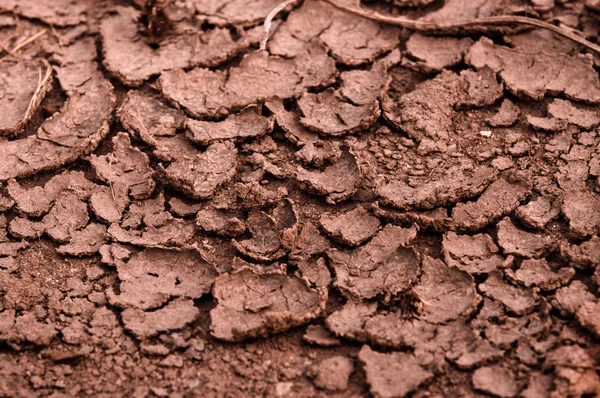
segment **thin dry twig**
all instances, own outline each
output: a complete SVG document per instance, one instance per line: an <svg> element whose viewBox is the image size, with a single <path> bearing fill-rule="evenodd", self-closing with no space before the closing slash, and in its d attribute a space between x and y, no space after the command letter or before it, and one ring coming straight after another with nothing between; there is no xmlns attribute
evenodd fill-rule
<svg viewBox="0 0 600 398"><path fill-rule="evenodd" d="M32 117L35 110L39 104L42 100L44 96L47 84L52 75L52 69L51 65L47 62L43 61L46 66L46 73L42 76L41 70L38 84L34 92L27 109L23 120L28 120Z"/></svg>
<svg viewBox="0 0 600 398"><path fill-rule="evenodd" d="M285 0L269 13L265 20L264 25L263 31L261 37L259 50L265 50L268 41L273 19L279 14L282 10L291 5L295 5L302 0Z"/></svg>
<svg viewBox="0 0 600 398"><path fill-rule="evenodd" d="M46 28L41 31L27 39L20 43L14 48L10 51L10 55L15 53L24 47L38 39L48 32L48 28Z"/></svg>
<svg viewBox="0 0 600 398"><path fill-rule="evenodd" d="M569 30L553 25L549 23L531 18L518 16L497 16L466 20L458 22L446 23L438 23L425 21L413 20L403 17L391 17L361 8L352 7L341 3L336 0L322 0L339 9L349 13L382 23L397 26L411 30L422 32L437 33L454 33L458 31L477 31L490 26L522 25L535 27L548 30L580 44L593 51L600 53L600 46L588 41L582 37Z"/></svg>

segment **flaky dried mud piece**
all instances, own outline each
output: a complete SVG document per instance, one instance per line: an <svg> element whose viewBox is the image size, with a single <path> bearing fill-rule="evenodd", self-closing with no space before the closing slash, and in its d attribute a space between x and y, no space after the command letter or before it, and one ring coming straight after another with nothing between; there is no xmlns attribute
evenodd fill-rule
<svg viewBox="0 0 600 398"><path fill-rule="evenodd" d="M569 230L578 237L586 237L600 233L600 195L589 192L581 191L583 192L569 192L563 197L562 212L565 217L569 222Z"/></svg>
<svg viewBox="0 0 600 398"><path fill-rule="evenodd" d="M370 206L373 212L377 217L386 221L401 225L416 225L425 230L432 230L438 232L444 232L451 228L452 222L448 215L448 210L443 207L439 207L433 210L413 211L409 211L405 212L393 209L386 206L382 206L378 201Z"/></svg>
<svg viewBox="0 0 600 398"><path fill-rule="evenodd" d="M192 3L197 12L202 16L210 23L219 26L235 25L236 26L251 26L263 22L269 13L282 2L278 0L227 0L216 3L210 0L193 0Z"/></svg>
<svg viewBox="0 0 600 398"><path fill-rule="evenodd" d="M189 247L193 238L195 231L194 225L179 219L173 219L166 222L161 226L157 228L149 226L142 230L127 230L122 228L116 223L111 224L108 230L109 235L117 242L130 244L138 246L156 248L185 248Z"/></svg>
<svg viewBox="0 0 600 398"><path fill-rule="evenodd" d="M373 236L379 230L380 224L378 219L367 212L361 205L354 209L345 213L335 216L331 214L326 214L320 217L320 225L327 233L335 239L350 246L358 246Z"/></svg>
<svg viewBox="0 0 600 398"><path fill-rule="evenodd" d="M576 108L573 103L567 100L556 98L548 106L548 113L553 117L557 119L566 120L568 123L576 125L585 130L590 130L600 124L600 114L596 111Z"/></svg>
<svg viewBox="0 0 600 398"><path fill-rule="evenodd" d="M165 38L158 44L158 48L154 49L138 31L137 20L141 14L133 8L120 6L115 8L115 13L102 19L100 30L103 42L104 65L110 73L129 86L138 86L151 77L168 70L198 66L213 67L236 55L240 51L248 46L249 42L243 39L237 42L233 39L229 30L219 28L208 31L186 31L178 35Z"/></svg>
<svg viewBox="0 0 600 398"><path fill-rule="evenodd" d="M560 200L545 196L543 196L531 201L527 204L518 208L515 213L516 217L527 227L536 229L543 230L549 222L558 217L560 213Z"/></svg>
<svg viewBox="0 0 600 398"><path fill-rule="evenodd" d="M514 125L518 121L520 114L520 108L514 104L510 99L504 99L500 107L497 112L491 117L485 120L489 125L493 127L508 127Z"/></svg>
<svg viewBox="0 0 600 398"><path fill-rule="evenodd" d="M600 337L600 303L584 302L579 308L576 312L575 316L580 325L593 332L596 336Z"/></svg>
<svg viewBox="0 0 600 398"><path fill-rule="evenodd" d="M170 302L165 306L155 311L145 312L136 308L129 308L124 310L121 314L122 321L125 329L132 333L137 339L144 340L163 332L182 329L187 325L191 323L199 316L200 312L194 305L193 300L179 298Z"/></svg>
<svg viewBox="0 0 600 398"><path fill-rule="evenodd" d="M284 132L287 139L297 146L302 146L319 141L319 137L316 133L309 130L299 122L300 116L296 112L287 110L284 106L283 101L279 98L275 98L265 103L265 107L272 113L277 124Z"/></svg>
<svg viewBox="0 0 600 398"><path fill-rule="evenodd" d="M568 260L570 264L576 268L581 269L596 267L600 265L600 256L597 255L600 253L600 237L594 235L592 238L578 245L574 244L572 245L567 242L561 243L560 248L561 256Z"/></svg>
<svg viewBox="0 0 600 398"><path fill-rule="evenodd" d="M8 344L18 349L21 344L31 344L39 346L48 346L57 335L58 331L55 325L51 323L45 323L38 320L34 313L28 312L16 316L15 309L9 309L0 313L0 341Z"/></svg>
<svg viewBox="0 0 600 398"><path fill-rule="evenodd" d="M127 133L119 133L112 139L113 147L113 151L106 155L91 155L89 160L98 178L111 185L119 185L125 187L128 193L132 198L139 199L143 199L149 197L154 190L156 184L153 179L153 171L149 164L149 159L147 155L138 149L133 147Z"/></svg>
<svg viewBox="0 0 600 398"><path fill-rule="evenodd" d="M495 178L497 173L493 168L485 166L477 166L462 165L448 168L440 177L432 181L428 178L423 178L423 183L415 187L411 186L404 182L396 180L383 185L378 190L378 194L382 203L402 210L415 209L433 209L440 206L444 206L477 196L486 189Z"/></svg>
<svg viewBox="0 0 600 398"><path fill-rule="evenodd" d="M152 145L158 137L170 136L174 136L178 130L183 127L185 120L185 116L183 111L172 108L162 103L154 96L141 91L134 90L130 90L118 111L118 116L124 128L135 133L145 142Z"/></svg>
<svg viewBox="0 0 600 398"><path fill-rule="evenodd" d="M551 300L552 306L558 310L563 316L572 315L577 311L582 304L587 303L593 303L597 301L596 298L581 281L575 280L568 285L557 290Z"/></svg>
<svg viewBox="0 0 600 398"><path fill-rule="evenodd" d="M216 71L200 68L193 69L188 72L177 70L163 72L158 82L164 96L183 107L193 116L198 118L224 116L232 111L276 97L284 99L299 96L305 89L322 86L332 81L337 73L333 59L329 58L323 48L311 44L304 52L293 59L286 59L270 55L264 51L250 53L244 56L238 67L233 67L226 71Z"/></svg>
<svg viewBox="0 0 600 398"><path fill-rule="evenodd" d="M503 304L508 311L519 316L525 315L533 310L538 303L538 299L537 295L533 290L520 287L515 287L507 283L503 280L501 271L495 271L490 273L488 277L484 283L479 284L480 291L494 300Z"/></svg>
<svg viewBox="0 0 600 398"><path fill-rule="evenodd" d="M596 362L586 350L578 345L564 345L549 352L544 363L544 368L554 368L554 379L552 389L552 396L577 396L594 395L600 387L600 378L595 370Z"/></svg>
<svg viewBox="0 0 600 398"><path fill-rule="evenodd" d="M527 115L526 118L527 123L535 130L539 131L555 133L566 129L567 124L564 120L560 120L552 117L538 117L531 115Z"/></svg>
<svg viewBox="0 0 600 398"><path fill-rule="evenodd" d="M475 231L495 222L504 216L510 213L518 207L521 201L525 199L531 192L532 185L528 176L512 175L507 178L501 178L492 183L477 200L465 203L458 203L452 211L452 218L457 229L460 230Z"/></svg>
<svg viewBox="0 0 600 398"><path fill-rule="evenodd" d="M261 115L261 107L257 106L253 106L242 110L241 112L229 116L224 120L219 122L203 121L188 119L186 125L189 133L188 136L191 141L203 145L208 145L216 142L235 139L241 140L253 137L259 137L271 132L274 124L274 120Z"/></svg>
<svg viewBox="0 0 600 398"><path fill-rule="evenodd" d="M225 142L220 142L210 145L204 152L195 154L191 156L186 155L176 158L175 161L165 168L162 164L158 166L158 171L162 179L174 188L195 199L206 199L212 196L218 187L228 181L235 175L238 151L232 142L227 141Z"/></svg>
<svg viewBox="0 0 600 398"><path fill-rule="evenodd" d="M551 269L549 265L545 259L529 259L522 262L519 268L515 271L507 272L507 276L525 286L530 287L536 286L543 290L554 290L567 284L575 274L575 270L570 267L563 267L555 271Z"/></svg>
<svg viewBox="0 0 600 398"><path fill-rule="evenodd" d="M455 65L462 61L464 53L474 42L469 38L439 37L425 36L419 33L414 33L406 43L406 50L409 55L419 61L417 65L426 72L438 72L444 69Z"/></svg>
<svg viewBox="0 0 600 398"><path fill-rule="evenodd" d="M289 255L290 260L297 261L324 253L330 246L329 242L319 231L315 224L306 221L302 226Z"/></svg>
<svg viewBox="0 0 600 398"><path fill-rule="evenodd" d="M123 308L131 307L146 310L158 308L174 298L198 299L209 292L218 274L213 265L209 263L195 250L187 250L181 251L157 249L147 249L142 252L133 256L126 262L119 261L116 265L120 282L118 294L109 289L107 295L109 302L113 305Z"/></svg>
<svg viewBox="0 0 600 398"><path fill-rule="evenodd" d="M342 154L339 160L322 171L312 171L299 166L296 174L296 178L301 184L301 186L311 192L321 195L326 195L326 202L334 204L343 201L350 197L357 189L362 176L360 168L355 155L348 150L343 150Z"/></svg>
<svg viewBox="0 0 600 398"><path fill-rule="evenodd" d="M107 229L103 224L92 223L80 231L75 231L70 234L71 239L68 243L57 248L57 252L63 255L78 257L91 256L99 252L101 246L105 243L108 237L107 233Z"/></svg>
<svg viewBox="0 0 600 398"><path fill-rule="evenodd" d="M536 233L532 233L518 228L513 224L509 218L505 218L497 224L497 234L498 244L506 254L518 255L527 258L537 258L542 256L553 244L550 237Z"/></svg>
<svg viewBox="0 0 600 398"><path fill-rule="evenodd" d="M87 20L88 7L87 4L72 0L51 0L41 3L31 0L7 0L0 6L0 10L13 11L22 16L32 19L38 19L48 24L60 27L77 25Z"/></svg>
<svg viewBox="0 0 600 398"><path fill-rule="evenodd" d="M477 293L473 277L468 273L455 267L449 267L440 260L425 256L422 261L422 273L419 283L411 290L415 297L420 301L417 305L420 311L420 318L430 323L443 323L456 319L461 316L470 314L481 301L481 297Z"/></svg>
<svg viewBox="0 0 600 398"><path fill-rule="evenodd" d="M420 273L420 257L413 249L408 247L416 237L417 232L415 228L402 228L388 224L367 244L353 251L341 251L333 248L326 253L336 274L334 285L346 296L350 298L369 299L379 296L391 297L410 288L417 280Z"/></svg>
<svg viewBox="0 0 600 398"><path fill-rule="evenodd" d="M512 370L500 365L493 365L493 366L478 368L473 374L472 379L473 385L475 389L498 397L510 398L514 397L518 394L519 389L515 374Z"/></svg>
<svg viewBox="0 0 600 398"><path fill-rule="evenodd" d="M216 280L212 293L217 301L217 307L210 311L211 323L211 334L216 338L227 341L240 341L251 338L266 337L309 322L323 314L327 297L327 289L310 289L302 279L278 273L262 274L257 274L248 269L242 269L230 275L224 274Z"/></svg>
<svg viewBox="0 0 600 398"><path fill-rule="evenodd" d="M465 57L466 62L477 69L487 66L496 72L504 83L507 89L517 96L523 96L538 100L543 98L545 94L563 94L570 99L592 103L600 103L600 80L593 67L593 61L585 56L569 56L565 54L560 54L540 52L533 52L496 45L489 39L484 37L472 46Z"/></svg>
<svg viewBox="0 0 600 398"><path fill-rule="evenodd" d="M465 70L460 73L461 80L460 85L460 91L458 100L454 107L461 109L468 109L478 107L483 107L494 103L503 96L503 84L498 82L495 73L489 68L484 67L477 71Z"/></svg>
<svg viewBox="0 0 600 398"><path fill-rule="evenodd" d="M487 234L463 235L459 235L454 232L449 232L443 236L442 246L445 262L450 266L454 266L471 274L483 274L491 272L497 269L504 268L510 260L505 258L499 254L499 250L491 237Z"/></svg>
<svg viewBox="0 0 600 398"><path fill-rule="evenodd" d="M397 47L399 43L400 29L390 25L384 25L371 20L335 10L330 21L330 25L318 36L329 49L331 54L336 61L345 65L354 66L372 62L379 56Z"/></svg>
<svg viewBox="0 0 600 398"><path fill-rule="evenodd" d="M80 198L86 200L99 187L95 184L85 178L84 173L80 171L65 171L62 173L54 176L43 187L37 186L30 188L24 188L15 180L9 180L7 187L8 193L15 203L17 213L31 217L41 217L49 211L52 205L61 192L68 190L74 193Z"/></svg>
<svg viewBox="0 0 600 398"><path fill-rule="evenodd" d="M46 120L38 130L37 134L18 140L2 142L0 146L0 181L5 181L11 178L21 178L44 171L53 170L92 152L98 145L100 141L109 131L109 122L115 102L112 85L105 81L99 81L84 94L75 93L69 97L61 110Z"/></svg>
<svg viewBox="0 0 600 398"><path fill-rule="evenodd" d="M368 346L363 346L358 355L358 359L362 363L365 370L367 383L369 384L369 390L374 397L380 398L403 397L408 395L424 384L428 382L433 378L434 374L424 369L420 364L417 358L412 354L399 352L391 353L381 353L374 351ZM397 376L402 374L402 378Z"/></svg>
<svg viewBox="0 0 600 398"><path fill-rule="evenodd" d="M278 229L275 220L267 214L261 211L255 210L250 213L246 222L252 237L241 241L232 240L232 243L238 252L257 261L273 261L280 258L286 254L282 247Z"/></svg>
<svg viewBox="0 0 600 398"><path fill-rule="evenodd" d="M148 227L153 227L157 228L162 226L167 222L173 219L172 215L165 210L165 199L162 192L154 198L136 201L131 204L120 225L125 228L136 229L143 226Z"/></svg>
<svg viewBox="0 0 600 398"><path fill-rule="evenodd" d="M213 209L200 209L196 215L196 225L205 231L214 233L221 236L226 236L233 237L241 235L246 231L246 227L245 223L225 210Z"/></svg>
<svg viewBox="0 0 600 398"><path fill-rule="evenodd" d="M3 88L0 94L0 107L3 111L0 115L0 136L5 135L12 135L20 133L34 115L52 84L52 77L44 80L44 77L47 72L48 65L36 60L16 59L4 59L0 66L0 84Z"/></svg>
<svg viewBox="0 0 600 398"><path fill-rule="evenodd" d="M341 343L339 339L334 336L324 327L320 325L308 325L306 332L303 336L303 340L310 344L317 345L323 347L332 347L339 346Z"/></svg>

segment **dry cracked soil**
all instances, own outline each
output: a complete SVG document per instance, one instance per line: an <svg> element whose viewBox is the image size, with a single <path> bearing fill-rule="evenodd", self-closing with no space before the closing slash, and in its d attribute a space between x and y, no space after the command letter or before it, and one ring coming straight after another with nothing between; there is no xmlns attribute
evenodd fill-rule
<svg viewBox="0 0 600 398"><path fill-rule="evenodd" d="M402 397L596 397L600 389L600 55L545 30L495 26L434 36L380 23L339 10L324 0L303 0L286 7L274 20L266 50L259 50L263 21L282 0L0 0L0 397ZM374 0L346 3L388 15L444 23L502 15L530 16L579 33L594 44L600 41L600 2L596 0Z"/></svg>

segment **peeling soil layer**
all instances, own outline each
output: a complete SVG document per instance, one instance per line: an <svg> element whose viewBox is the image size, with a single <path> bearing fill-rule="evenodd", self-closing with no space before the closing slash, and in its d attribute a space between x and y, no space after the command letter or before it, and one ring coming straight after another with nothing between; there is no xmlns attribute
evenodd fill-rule
<svg viewBox="0 0 600 398"><path fill-rule="evenodd" d="M434 36L386 25L336 9L324 0L305 0L286 7L274 20L266 50L258 51L263 21L280 0L1 0L0 5L0 397L323 397L600 397L600 55L545 30L501 27ZM527 16L579 31L590 42L600 42L600 2L596 0L365 0L359 7L385 14L441 23L504 15Z"/></svg>

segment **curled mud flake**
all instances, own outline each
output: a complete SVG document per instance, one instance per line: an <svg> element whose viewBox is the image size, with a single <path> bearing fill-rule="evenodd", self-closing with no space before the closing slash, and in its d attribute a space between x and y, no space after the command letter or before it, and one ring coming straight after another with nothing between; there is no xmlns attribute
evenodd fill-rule
<svg viewBox="0 0 600 398"><path fill-rule="evenodd" d="M556 271L551 269L546 260L542 259L527 259L529 260L524 260L518 270L511 272L511 278L527 287L531 287L536 286L543 290L554 290L569 283L575 274L575 270L570 267L563 267Z"/></svg>
<svg viewBox="0 0 600 398"><path fill-rule="evenodd" d="M237 160L237 150L234 144L228 141L227 142L211 144L203 153L196 153L195 156L182 156L165 168L160 164L158 170L162 177L161 178L176 189L195 199L206 199L212 197L219 186L227 182L235 175Z"/></svg>
<svg viewBox="0 0 600 398"><path fill-rule="evenodd" d="M265 107L272 113L277 124L284 132L287 139L297 146L302 146L319 141L319 136L315 133L309 130L300 123L300 115L295 112L286 110L284 106L283 102L280 98L276 98L265 103Z"/></svg>
<svg viewBox="0 0 600 398"><path fill-rule="evenodd" d="M551 117L538 117L531 115L527 115L526 118L527 123L535 130L544 132L555 133L565 130L567 127L567 123L563 120L558 119Z"/></svg>
<svg viewBox="0 0 600 398"><path fill-rule="evenodd" d="M414 211L404 212L381 206L378 202L372 205L372 210L377 217L395 224L406 225L410 225L417 224L421 229L428 230L432 230L438 232L443 232L451 228L452 220L449 218L447 209L443 207L439 207L433 210Z"/></svg>
<svg viewBox="0 0 600 398"><path fill-rule="evenodd" d="M143 231L135 230L127 230L122 228L116 223L111 224L108 230L109 235L116 241L122 243L127 243L138 246L157 248L182 248L189 247L194 236L195 230L194 225L179 219L173 219L166 222L161 226L157 228L148 225Z"/></svg>
<svg viewBox="0 0 600 398"><path fill-rule="evenodd" d="M600 337L600 303L596 302L584 302L578 309L575 314L576 318L580 325L593 332L596 336Z"/></svg>
<svg viewBox="0 0 600 398"><path fill-rule="evenodd" d="M290 260L295 261L299 261L317 255L324 253L329 247L329 241L322 235L314 224L310 222L306 222L302 227L298 236L294 243L290 253Z"/></svg>
<svg viewBox="0 0 600 398"><path fill-rule="evenodd" d="M39 61L19 59L3 59L4 62L0 63L0 85L2 89L0 96L0 107L3 111L0 115L0 136L18 134L34 116L52 83L51 71L50 66Z"/></svg>
<svg viewBox="0 0 600 398"><path fill-rule="evenodd" d="M513 371L500 365L494 365L492 366L479 368L473 373L472 380L474 388L497 397L508 398L514 397L518 394L519 389L516 377Z"/></svg>
<svg viewBox="0 0 600 398"><path fill-rule="evenodd" d="M306 281L308 281L310 285L319 288L328 288L330 285L332 280L331 275L324 258L319 258L315 260L306 260L306 259L299 261L297 265L298 269L297 276L302 278Z"/></svg>
<svg viewBox="0 0 600 398"><path fill-rule="evenodd" d="M193 0L192 3L198 13L210 23L219 26L226 26L230 25L241 26L252 26L263 22L269 13L281 3L281 0L227 0L216 3L210 0Z"/></svg>
<svg viewBox="0 0 600 398"><path fill-rule="evenodd" d="M0 340L14 347L19 348L21 344L32 344L38 346L48 346L57 335L58 331L54 325L50 323L45 323L38 320L34 313L28 312L21 315L16 315L15 310L9 309L0 314Z"/></svg>
<svg viewBox="0 0 600 398"><path fill-rule="evenodd" d="M600 253L600 237L594 235L592 238L578 245L572 245L567 242L562 242L560 248L561 256L569 261L570 264L576 268L581 269L585 269L600 266L600 256L597 255Z"/></svg>
<svg viewBox="0 0 600 398"><path fill-rule="evenodd" d="M149 159L147 155L138 149L132 146L128 133L119 133L113 139L113 152L106 155L91 155L90 162L98 178L112 186L117 185L126 187L129 195L136 199L141 199L148 198L153 192L155 187L155 183L153 179L153 171L149 164Z"/></svg>
<svg viewBox="0 0 600 398"><path fill-rule="evenodd" d="M160 137L170 137L176 135L177 130L183 128L185 120L185 116L183 111L172 108L159 101L156 97L137 90L132 90L127 93L127 96L118 111L118 116L124 128L131 132L133 132L143 141L151 145L156 146L155 141L160 139Z"/></svg>
<svg viewBox="0 0 600 398"><path fill-rule="evenodd" d="M380 114L379 104L376 99L371 103L357 106L344 100L337 92L330 88L318 94L306 93L298 100L298 105L304 116L299 120L303 125L313 131L329 136L337 136L345 134L351 134L355 132L368 129L378 118Z"/></svg>
<svg viewBox="0 0 600 398"><path fill-rule="evenodd" d="M425 256L422 261L422 274L419 282L411 291L420 302L418 305L421 312L420 318L430 323L444 323L458 318L463 314L467 315L471 313L482 299L477 293L473 277L468 273L453 267L449 267L440 260Z"/></svg>
<svg viewBox="0 0 600 398"><path fill-rule="evenodd" d="M17 255L20 250L26 249L30 244L26 241L15 242L3 239L0 239L0 257L13 257Z"/></svg>
<svg viewBox="0 0 600 398"><path fill-rule="evenodd" d="M58 242L65 243L70 242L75 232L85 227L89 220L87 204L80 199L77 195L69 191L66 191L58 197L49 213L41 221L45 231L52 239Z"/></svg>
<svg viewBox="0 0 600 398"><path fill-rule="evenodd" d="M307 190L320 195L326 195L327 202L333 204L340 202L349 198L357 189L362 176L360 168L355 155L348 150L344 150L339 160L335 163L327 167L322 171L310 171L299 166L296 174L296 178Z"/></svg>
<svg viewBox="0 0 600 398"><path fill-rule="evenodd" d="M556 218L560 215L560 200L546 196L542 196L529 202L529 203L516 209L515 215L521 223L530 228L541 230L545 228L548 223Z"/></svg>
<svg viewBox="0 0 600 398"><path fill-rule="evenodd" d="M173 219L172 215L165 210L165 201L163 193L161 193L155 198L132 202L121 223L122 228L137 229L141 227L152 227L157 228L162 226L167 222Z"/></svg>
<svg viewBox="0 0 600 398"><path fill-rule="evenodd" d="M90 208L99 221L109 224L114 223L119 223L121 219L129 200L128 194L126 186L118 184L111 187L113 188L104 186L97 189L90 198Z"/></svg>
<svg viewBox="0 0 600 398"><path fill-rule="evenodd" d="M11 209L12 209L15 204L14 200L1 194L0 195L0 213L3 213Z"/></svg>
<svg viewBox="0 0 600 398"><path fill-rule="evenodd" d="M295 247L295 243L298 237L299 222L299 216L296 204L291 199L287 198L282 200L272 212L272 216L275 222L279 235L282 246L287 250L291 250Z"/></svg>
<svg viewBox="0 0 600 398"><path fill-rule="evenodd" d="M554 368L554 382L552 388L553 395L558 396L577 396L594 395L600 387L600 378L597 373L595 360L584 349L577 345L569 346L565 345L555 349L548 353L544 366L546 368Z"/></svg>
<svg viewBox="0 0 600 398"><path fill-rule="evenodd" d="M422 183L414 187L402 181L396 180L383 185L377 190L382 203L404 210L413 209L430 209L451 204L474 197L482 193L496 177L497 173L493 168L485 166L472 167L468 165L463 165L448 168L441 176L433 180L426 178L421 179Z"/></svg>
<svg viewBox="0 0 600 398"><path fill-rule="evenodd" d="M309 322L323 314L327 297L327 289L311 289L300 279L277 273L259 275L248 269L242 269L230 275L224 274L216 280L212 293L217 301L217 307L210 312L211 320L211 334L218 339L228 341L240 341L251 338L266 337Z"/></svg>
<svg viewBox="0 0 600 398"><path fill-rule="evenodd" d="M320 220L321 227L331 236L335 239L350 246L359 246L378 232L380 225L379 220L368 212L360 205L353 210L336 216L329 214L323 215Z"/></svg>
<svg viewBox="0 0 600 398"><path fill-rule="evenodd" d="M544 255L551 247L553 243L551 238L537 233L533 233L519 229L507 218L497 224L497 237L499 245L506 254L516 255L527 258L538 258Z"/></svg>
<svg viewBox="0 0 600 398"><path fill-rule="evenodd" d="M489 125L493 127L509 127L515 124L518 120L520 116L520 108L516 105L509 99L504 99L500 107L496 113L491 117L485 120Z"/></svg>
<svg viewBox="0 0 600 398"><path fill-rule="evenodd" d="M448 140L453 129L452 117L453 113L453 108L458 99L461 79L458 75L448 71L444 71L436 77L420 84L413 90L406 94L402 95L398 101L383 101L383 116L415 140L420 141L424 138L430 138L436 140Z"/></svg>
<svg viewBox="0 0 600 398"><path fill-rule="evenodd" d="M175 216L182 217L188 217L195 216L201 208L201 204L194 203L190 204L176 197L174 197L169 200L169 206L170 210Z"/></svg>
<svg viewBox="0 0 600 398"><path fill-rule="evenodd" d="M494 103L503 96L503 85L497 81L495 73L490 69L484 67L475 72L471 70L465 70L460 73L461 81L459 98L455 106L461 109L479 107L483 107Z"/></svg>
<svg viewBox="0 0 600 398"><path fill-rule="evenodd" d="M207 31L187 31L180 34L166 37L158 43L158 48L154 49L138 31L137 19L141 13L130 7L117 7L114 14L102 19L100 30L103 42L104 65L110 73L129 86L138 86L148 79L168 70L198 66L212 67L222 63L234 56L249 45L248 40L235 41L228 29L214 29Z"/></svg>
<svg viewBox="0 0 600 398"><path fill-rule="evenodd" d="M552 389L553 385L553 376L544 374L540 372L532 372L530 375L527 387L522 391L521 396L524 398L534 398L547 397L551 396Z"/></svg>
<svg viewBox="0 0 600 398"><path fill-rule="evenodd" d="M129 308L120 313L125 329L132 333L138 340L144 340L163 332L167 332L181 329L192 322L199 316L200 312L194 305L193 300L179 298L170 302L165 306L155 311L149 312L145 312L136 308Z"/></svg>
<svg viewBox="0 0 600 398"><path fill-rule="evenodd" d="M596 302L596 298L581 281L573 281L570 285L557 290L551 301L552 306L558 310L563 316L572 315L576 312L583 303L592 303Z"/></svg>
<svg viewBox="0 0 600 398"><path fill-rule="evenodd" d="M37 134L19 140L4 142L0 146L0 181L5 181L11 178L21 178L44 171L55 169L73 161L90 153L97 147L100 141L109 132L109 121L114 107L115 99L112 86L108 82L100 81L83 95L75 94L68 98L62 109L46 120L38 130Z"/></svg>
<svg viewBox="0 0 600 398"><path fill-rule="evenodd" d="M44 187L36 186L27 189L22 187L16 180L10 180L7 187L9 194L16 204L16 209L19 214L31 217L40 217L48 212L56 199L63 191L68 189L82 199L87 199L98 186L85 178L82 172L67 171L52 178Z"/></svg>
<svg viewBox="0 0 600 398"><path fill-rule="evenodd" d="M454 232L449 232L443 236L443 242L442 246L445 260L448 266L454 266L471 274L483 274L491 272L497 269L505 268L511 262L499 254L499 250L491 237L486 234L464 235L459 235Z"/></svg>
<svg viewBox="0 0 600 398"><path fill-rule="evenodd" d="M531 192L532 184L527 176L522 177L516 176L509 180L501 178L492 183L477 200L465 203L458 203L452 211L452 218L457 229L461 230L474 231L482 229L486 226L494 223L504 216L515 210L520 204Z"/></svg>
<svg viewBox="0 0 600 398"><path fill-rule="evenodd" d="M333 59L329 58L323 48L312 44L294 59L286 59L270 55L264 51L250 53L244 56L238 67L231 67L228 71L212 71L207 69L197 68L190 71L176 70L163 72L158 82L163 94L170 100L182 106L193 116L198 118L224 116L235 110L276 97L284 99L297 97L308 88L321 87L331 82L337 73Z"/></svg>
<svg viewBox="0 0 600 398"><path fill-rule="evenodd" d="M113 243L111 244L107 244L100 247L99 252L101 257L100 261L104 264L115 267L123 262L128 260L132 253L129 249L124 246L117 243Z"/></svg>
<svg viewBox="0 0 600 398"><path fill-rule="evenodd" d="M353 251L342 251L335 249L328 250L327 255L336 274L334 285L346 296L351 298L370 299L382 295L390 297L408 289L416 282L420 273L420 263L419 256L413 249L408 247L412 241L416 238L417 232L415 228L402 228L388 224L367 244Z"/></svg>
<svg viewBox="0 0 600 398"><path fill-rule="evenodd" d="M195 250L180 251L157 249L147 249L142 252L133 256L126 262L120 261L116 263L119 281L119 295L108 289L107 294L110 304L123 308L135 307L144 310L159 308L173 298L198 299L209 292L215 279L218 275L214 267L209 263Z"/></svg>
<svg viewBox="0 0 600 398"><path fill-rule="evenodd" d="M419 33L413 33L406 43L406 50L409 55L418 61L416 65L426 73L439 72L443 69L456 65L462 61L464 53L474 42L469 38L439 37L425 36Z"/></svg>
<svg viewBox="0 0 600 398"><path fill-rule="evenodd" d="M186 125L189 132L188 136L191 141L203 145L208 145L217 142L228 140L243 140L249 138L262 136L271 132L274 124L274 120L261 115L261 107L255 106L244 109L240 113L231 115L221 122L199 121L188 118Z"/></svg>
<svg viewBox="0 0 600 398"><path fill-rule="evenodd" d="M246 222L252 238L240 241L232 240L232 243L238 252L257 261L273 261L278 259L285 255L285 251L282 247L278 229L275 220L267 214L261 211L256 210L251 212Z"/></svg>
<svg viewBox="0 0 600 398"><path fill-rule="evenodd" d="M563 198L562 213L569 222L569 231L579 237L586 237L600 233L600 196L590 192L567 192Z"/></svg>
<svg viewBox="0 0 600 398"><path fill-rule="evenodd" d="M514 49L494 44L489 38L482 38L469 49L465 58L466 62L477 69L487 66L496 72L504 83L507 89L515 95L539 100L543 98L545 94L563 94L570 99L592 103L600 103L600 80L594 70L592 60L582 56L569 56L565 54L560 54ZM523 65L528 65L525 69Z"/></svg>
<svg viewBox="0 0 600 398"><path fill-rule="evenodd" d="M95 86L104 79L102 72L98 69L96 43L93 37L87 37L70 45L66 46L58 44L50 49L53 53L52 59L60 65L55 67L56 72L56 76L61 87L68 96L72 96L75 93L84 94Z"/></svg>
<svg viewBox="0 0 600 398"><path fill-rule="evenodd" d="M414 355L407 353L398 352L390 353L380 353L372 350L365 344L358 354L358 358L364 367L370 392L377 398L381 398L404 397L414 391L422 385L429 382L433 377L433 373L425 370ZM402 378L397 376L402 374Z"/></svg>
<svg viewBox="0 0 600 398"><path fill-rule="evenodd" d="M399 43L400 29L389 25L385 25L347 13L341 13L336 10L334 19L331 21L329 26L320 34L320 38L330 50L331 54L337 62L350 66L360 65L373 62L379 56L398 47Z"/></svg>
<svg viewBox="0 0 600 398"><path fill-rule="evenodd" d="M554 118L567 121L567 122L578 126L585 130L591 130L599 124L600 124L600 115L597 111L581 109L574 106L572 102L556 98L548 106L548 113Z"/></svg>
<svg viewBox="0 0 600 398"><path fill-rule="evenodd" d="M503 279L500 271L493 271L488 277L484 283L479 284L479 290L492 299L503 304L508 311L519 316L525 315L533 310L538 303L537 294L532 290L519 287L515 287L506 283Z"/></svg>
<svg viewBox="0 0 600 398"><path fill-rule="evenodd" d="M310 344L317 345L323 347L332 347L339 346L341 343L339 339L334 336L324 327L320 325L309 325L303 337L304 341Z"/></svg>
<svg viewBox="0 0 600 398"><path fill-rule="evenodd" d="M233 237L238 236L244 233L246 229L245 223L225 210L211 209L198 210L196 217L196 224L205 231L214 233L221 236L226 236Z"/></svg>
<svg viewBox="0 0 600 398"><path fill-rule="evenodd" d="M347 389L350 376L354 370L354 365L352 359L342 356L334 356L321 361L317 366L315 370L314 384L319 388L328 391L343 391Z"/></svg>
<svg viewBox="0 0 600 398"><path fill-rule="evenodd" d="M82 230L71 233L71 239L69 243L61 246L57 249L57 252L63 255L67 255L77 257L92 256L98 252L107 239L107 230L105 226L101 224L91 223Z"/></svg>
<svg viewBox="0 0 600 398"><path fill-rule="evenodd" d="M341 156L342 152L338 144L328 141L320 141L309 142L296 152L296 158L306 165L311 165L318 168L321 168L328 164L337 162Z"/></svg>
<svg viewBox="0 0 600 398"><path fill-rule="evenodd" d="M77 25L87 20L88 7L86 4L71 0L51 0L41 3L31 0L7 0L0 6L0 10L12 11L26 18L33 19L38 19L50 25L62 27Z"/></svg>

